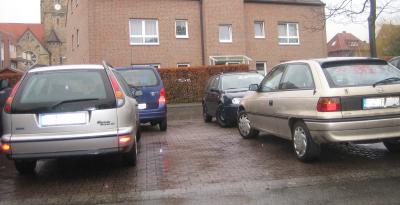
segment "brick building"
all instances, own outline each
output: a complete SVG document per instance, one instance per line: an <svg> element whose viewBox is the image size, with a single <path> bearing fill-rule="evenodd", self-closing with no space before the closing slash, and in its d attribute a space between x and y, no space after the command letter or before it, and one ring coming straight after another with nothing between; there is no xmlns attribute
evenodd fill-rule
<svg viewBox="0 0 400 205"><path fill-rule="evenodd" d="M369 44L361 40L352 34L344 31L341 33L339 33L334 36L327 44L328 54L329 57L366 57L370 56L369 48Z"/></svg>
<svg viewBox="0 0 400 205"><path fill-rule="evenodd" d="M162 67L172 67L192 65L239 63L249 63L252 68L263 70L281 62L295 59L325 57L327 54L324 24L324 4L318 0L147 0L87 0L83 1L69 0L66 28L67 44L67 58L69 63L98 63L104 59L116 66L143 64L150 64Z"/></svg>
<svg viewBox="0 0 400 205"><path fill-rule="evenodd" d="M3 31L0 30L0 70L2 70L6 68L11 68L15 69L17 67L16 56L16 50L14 38L10 33Z"/></svg>

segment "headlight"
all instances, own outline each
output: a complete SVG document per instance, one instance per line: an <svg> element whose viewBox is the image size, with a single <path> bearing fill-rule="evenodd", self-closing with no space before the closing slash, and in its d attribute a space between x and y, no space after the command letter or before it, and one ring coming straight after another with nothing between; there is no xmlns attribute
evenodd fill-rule
<svg viewBox="0 0 400 205"><path fill-rule="evenodd" d="M237 104L235 105L240 104L241 100L240 98L233 98L232 100L232 104Z"/></svg>

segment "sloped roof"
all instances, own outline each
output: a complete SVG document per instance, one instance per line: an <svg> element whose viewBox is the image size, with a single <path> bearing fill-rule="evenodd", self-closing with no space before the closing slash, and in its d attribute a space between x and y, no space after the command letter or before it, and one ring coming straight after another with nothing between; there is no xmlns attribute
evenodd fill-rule
<svg viewBox="0 0 400 205"><path fill-rule="evenodd" d="M345 51L352 50L352 49L348 44L347 42L349 41L353 41L362 42L359 38L355 37L353 34L345 32L344 32L336 34L330 41L329 41L327 46L328 48L328 53L338 51Z"/></svg>
<svg viewBox="0 0 400 205"><path fill-rule="evenodd" d="M59 38L55 32L56 31L52 30L51 31L47 39L46 38L47 42L52 43L57 43L61 42Z"/></svg>
<svg viewBox="0 0 400 205"><path fill-rule="evenodd" d="M285 4L292 4L309 5L325 5L322 1L318 0L245 0L245 2L265 3Z"/></svg>
<svg viewBox="0 0 400 205"><path fill-rule="evenodd" d="M26 30L30 29L31 31L40 42L43 43L45 34L44 25L42 24L34 24L14 23L0 23L0 30L2 30L11 33L13 36L15 41L17 41L26 31Z"/></svg>

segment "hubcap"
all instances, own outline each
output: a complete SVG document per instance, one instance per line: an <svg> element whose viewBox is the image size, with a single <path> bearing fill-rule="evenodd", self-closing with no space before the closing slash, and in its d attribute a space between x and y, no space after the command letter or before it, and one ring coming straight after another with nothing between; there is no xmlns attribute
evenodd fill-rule
<svg viewBox="0 0 400 205"><path fill-rule="evenodd" d="M297 127L295 130L293 138L294 147L296 154L300 157L304 156L305 152L306 154L307 144L307 139L305 131L302 127Z"/></svg>
<svg viewBox="0 0 400 205"><path fill-rule="evenodd" d="M224 113L224 109L222 108L220 108L218 113L218 117L220 120L220 121L224 122L225 120Z"/></svg>
<svg viewBox="0 0 400 205"><path fill-rule="evenodd" d="M242 114L239 118L238 126L240 131L242 134L243 135L247 136L250 132L251 126L250 127L250 122L247 116L247 114Z"/></svg>

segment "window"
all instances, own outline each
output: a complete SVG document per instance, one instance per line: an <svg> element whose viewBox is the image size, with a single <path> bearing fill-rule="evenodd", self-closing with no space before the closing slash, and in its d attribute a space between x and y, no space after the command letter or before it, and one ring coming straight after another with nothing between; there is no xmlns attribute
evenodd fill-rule
<svg viewBox="0 0 400 205"><path fill-rule="evenodd" d="M232 25L220 25L219 28L219 41L222 43L231 43L232 41Z"/></svg>
<svg viewBox="0 0 400 205"><path fill-rule="evenodd" d="M263 61L257 61L256 64L256 69L258 73L265 75L267 74L267 62Z"/></svg>
<svg viewBox="0 0 400 205"><path fill-rule="evenodd" d="M277 67L261 82L260 91L265 92L277 91L279 89L279 85L285 68L285 66L281 65Z"/></svg>
<svg viewBox="0 0 400 205"><path fill-rule="evenodd" d="M314 87L314 83L313 79L312 74L309 68L306 64L289 64L286 69L286 72L281 84L280 87L285 90L302 89L313 89Z"/></svg>
<svg viewBox="0 0 400 205"><path fill-rule="evenodd" d="M178 68L183 67L190 67L190 64L188 63L178 63L177 66Z"/></svg>
<svg viewBox="0 0 400 205"><path fill-rule="evenodd" d="M130 33L130 44L133 45L159 45L158 21L159 20L151 19L132 19L129 21Z"/></svg>
<svg viewBox="0 0 400 205"><path fill-rule="evenodd" d="M79 33L79 29L76 30L76 35L77 47L79 47L80 42Z"/></svg>
<svg viewBox="0 0 400 205"><path fill-rule="evenodd" d="M79 0L75 0L75 7L78 7L79 3Z"/></svg>
<svg viewBox="0 0 400 205"><path fill-rule="evenodd" d="M129 85L136 87L140 87L157 86L160 84L159 80L157 77L156 73L151 69L130 69L128 70L120 70L118 71L123 77Z"/></svg>
<svg viewBox="0 0 400 205"><path fill-rule="evenodd" d="M255 38L265 38L265 26L263 21L256 21L255 20L254 25Z"/></svg>
<svg viewBox="0 0 400 205"><path fill-rule="evenodd" d="M176 20L175 24L176 38L189 38L188 29L188 21L186 20Z"/></svg>
<svg viewBox="0 0 400 205"><path fill-rule="evenodd" d="M300 45L299 38L298 23L280 23L278 26L279 40L279 44L284 45Z"/></svg>

